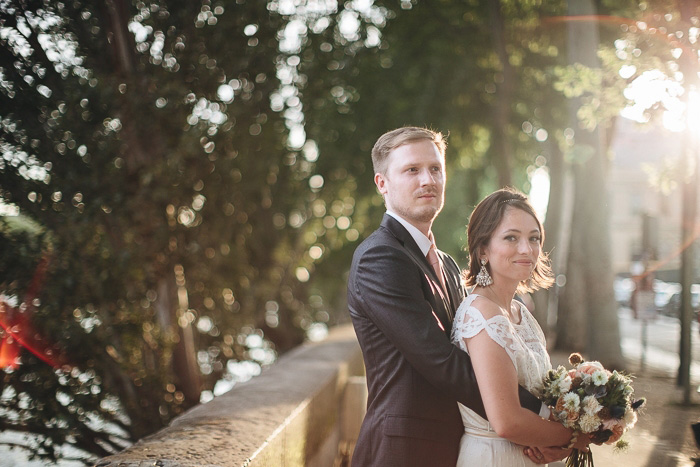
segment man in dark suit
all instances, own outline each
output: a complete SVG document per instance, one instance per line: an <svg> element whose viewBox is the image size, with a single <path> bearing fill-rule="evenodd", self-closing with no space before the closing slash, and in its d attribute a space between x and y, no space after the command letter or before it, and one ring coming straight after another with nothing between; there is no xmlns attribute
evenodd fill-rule
<svg viewBox="0 0 700 467"><path fill-rule="evenodd" d="M358 247L354 255L348 283L348 304L353 323L363 354L367 374L368 394L367 411L353 455L353 466L445 466L453 467L456 463L463 426L456 401L460 402L486 418L478 387L468 355L451 344L449 339L454 313L466 293L461 283L459 267L451 257L435 249L431 228L433 221L443 207L445 180L445 142L441 134L423 128L405 127L387 133L380 137L372 151L376 185L384 198L387 210L379 228ZM536 413L540 413L541 403L521 387L521 404Z"/></svg>

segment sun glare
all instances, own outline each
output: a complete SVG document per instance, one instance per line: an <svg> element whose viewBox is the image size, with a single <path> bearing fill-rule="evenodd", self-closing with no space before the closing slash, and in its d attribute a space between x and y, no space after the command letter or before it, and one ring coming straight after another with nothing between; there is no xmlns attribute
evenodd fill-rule
<svg viewBox="0 0 700 467"><path fill-rule="evenodd" d="M696 132L700 132L700 96L697 91L689 91L687 103L684 98L685 90L679 82L669 77L659 70L650 70L643 73L624 89L624 96L632 102L620 112L623 117L642 123L648 122L651 117L650 111L659 105L663 110L662 121L665 128L673 132L681 132L687 129ZM620 70L621 77L630 76L629 66L623 66Z"/></svg>
<svg viewBox="0 0 700 467"><path fill-rule="evenodd" d="M688 101L687 120L688 128L697 138L700 133L700 92L696 91L691 91Z"/></svg>
<svg viewBox="0 0 700 467"><path fill-rule="evenodd" d="M550 179L549 172L546 167L539 167L531 173L530 177L531 189L529 193L530 201L534 208L537 215L541 222L544 222L545 218L549 199L550 185Z"/></svg>

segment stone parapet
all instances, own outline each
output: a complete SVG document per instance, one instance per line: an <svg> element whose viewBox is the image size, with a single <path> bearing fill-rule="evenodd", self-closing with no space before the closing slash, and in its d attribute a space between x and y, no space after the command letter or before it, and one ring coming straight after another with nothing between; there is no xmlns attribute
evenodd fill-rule
<svg viewBox="0 0 700 467"><path fill-rule="evenodd" d="M234 386L232 390L175 418L168 427L139 441L122 452L98 461L96 467L141 467L145 466L182 467L257 467L286 466L328 467L334 465L349 465L349 460L366 406L366 387L361 352L351 325L332 328L323 342L305 344L284 355L273 365L251 380Z"/></svg>

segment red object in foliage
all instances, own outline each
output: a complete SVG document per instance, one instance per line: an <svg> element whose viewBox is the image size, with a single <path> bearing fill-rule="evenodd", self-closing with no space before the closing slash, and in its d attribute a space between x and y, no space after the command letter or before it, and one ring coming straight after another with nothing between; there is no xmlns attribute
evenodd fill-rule
<svg viewBox="0 0 700 467"><path fill-rule="evenodd" d="M7 369L16 369L19 365L19 356L21 347L12 336L7 335L0 338L0 368Z"/></svg>
<svg viewBox="0 0 700 467"><path fill-rule="evenodd" d="M24 348L46 363L54 367L59 367L63 365L62 359L54 346L43 340L41 336L33 330L30 320L34 307L34 301L42 285L49 263L48 257L44 256L38 265L31 283L23 302L24 307L12 307L7 302L0 299L0 326L4 331L4 335L0 339L0 368L15 368L21 363L20 356L20 349Z"/></svg>

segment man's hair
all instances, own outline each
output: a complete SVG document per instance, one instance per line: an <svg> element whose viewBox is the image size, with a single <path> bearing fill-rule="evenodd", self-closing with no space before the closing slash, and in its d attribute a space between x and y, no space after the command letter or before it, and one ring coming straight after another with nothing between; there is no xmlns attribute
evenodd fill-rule
<svg viewBox="0 0 700 467"><path fill-rule="evenodd" d="M433 142L436 146L444 159L447 144L445 138L442 133L433 131L425 128L406 126L388 132L379 137L372 150L371 155L375 173L385 174L387 167L387 160L390 152L396 148L408 143L416 141L425 140Z"/></svg>
<svg viewBox="0 0 700 467"><path fill-rule="evenodd" d="M470 217L467 231L468 241L469 268L464 272L465 285L470 286L476 284L476 279L481 267L479 255L481 248L487 246L495 231L500 224L508 208L519 209L531 215L537 223L540 233L540 248L544 243L545 234L544 228L531 204L523 193L511 187L507 187L493 193L482 200L475 208ZM542 288L549 288L554 282L553 275L550 265L548 255L542 250L531 277L527 280L520 283L517 290L518 293L529 292ZM486 269L490 274L490 264L486 264Z"/></svg>

